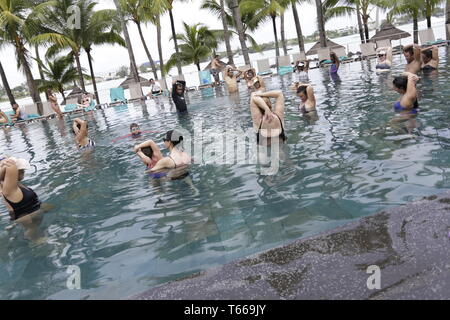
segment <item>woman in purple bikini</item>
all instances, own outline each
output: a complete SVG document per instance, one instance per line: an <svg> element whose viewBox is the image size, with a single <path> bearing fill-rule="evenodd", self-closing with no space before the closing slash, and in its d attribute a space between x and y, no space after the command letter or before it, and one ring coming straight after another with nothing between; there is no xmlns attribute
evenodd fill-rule
<svg viewBox="0 0 450 320"><path fill-rule="evenodd" d="M330 73L333 74L337 74L338 71L340 66L340 62L338 57L337 57L336 53L332 52L330 54L330 58L332 62L332 64L330 68Z"/></svg>

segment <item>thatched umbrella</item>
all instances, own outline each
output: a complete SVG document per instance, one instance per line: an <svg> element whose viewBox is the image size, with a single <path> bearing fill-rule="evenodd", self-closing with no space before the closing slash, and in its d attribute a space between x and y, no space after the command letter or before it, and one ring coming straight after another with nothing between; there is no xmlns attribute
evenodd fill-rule
<svg viewBox="0 0 450 320"><path fill-rule="evenodd" d="M75 86L69 94L69 95L66 96L66 101L65 99L62 103L62 105L65 105L67 100L71 100L75 99L80 100L81 96L85 93L82 89L77 86Z"/></svg>
<svg viewBox="0 0 450 320"><path fill-rule="evenodd" d="M129 85L135 83L135 82L134 78L130 76L123 82L118 86L121 87L125 89L129 89ZM139 78L141 86L151 86L150 81L140 76L139 77Z"/></svg>
<svg viewBox="0 0 450 320"><path fill-rule="evenodd" d="M398 40L402 38L406 38L411 36L411 34L397 28L393 25L391 23L385 22L384 22L376 33L370 40L372 42L388 39L391 40Z"/></svg>
<svg viewBox="0 0 450 320"><path fill-rule="evenodd" d="M203 69L204 70L209 70L211 69L212 61ZM225 68L227 65L227 64L221 61L220 60L221 69Z"/></svg>
<svg viewBox="0 0 450 320"><path fill-rule="evenodd" d="M321 49L320 42L318 42L306 53L307 57L309 55L314 55L318 53L318 49ZM327 40L327 47L331 50L338 48L344 48L345 50L345 47L334 42L328 39Z"/></svg>

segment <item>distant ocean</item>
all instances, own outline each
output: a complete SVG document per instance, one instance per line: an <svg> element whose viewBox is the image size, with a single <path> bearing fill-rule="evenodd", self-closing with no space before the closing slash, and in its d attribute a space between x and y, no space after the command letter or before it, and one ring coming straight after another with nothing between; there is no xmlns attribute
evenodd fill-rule
<svg viewBox="0 0 450 320"><path fill-rule="evenodd" d="M331 39L335 42L346 47L348 52L359 52L360 38L358 33L353 35ZM119 80L106 81L97 84L101 101L103 103L109 102L109 89L119 86L125 79L117 79ZM191 65L183 67L183 72L188 86L199 86L199 80L196 66ZM436 39L446 39L445 18L433 18L432 23L432 27L434 31ZM268 50L261 53L256 53L250 54L250 58L252 65L256 67L256 60L268 58L271 65L276 63L275 59L276 55L275 50ZM392 41L392 46L404 45L412 43L414 38L410 37L399 40ZM400 29L413 34L413 24L406 24L408 25L396 26ZM244 61L243 56L236 56L233 60L237 66L244 65ZM17 99L17 102L20 105L32 104L31 98ZM3 111L7 111L11 110L8 101L0 103L0 107ZM290 46L289 55L300 51L298 46ZM426 29L426 20L419 22L419 30ZM153 77L153 73L145 73L140 75L148 79ZM315 43L309 43L304 45L307 52ZM174 67L168 74L172 76L177 75L177 71ZM86 87L87 91L93 92L93 87L91 85ZM202 69L208 65L209 62L200 64ZM170 86L171 80L169 76L167 80L167 85ZM374 35L376 31L371 31L370 38ZM62 102L62 97L58 96L60 102ZM149 89L144 88L144 94ZM311 56L308 58L315 58L315 56ZM71 92L69 90L67 94Z"/></svg>

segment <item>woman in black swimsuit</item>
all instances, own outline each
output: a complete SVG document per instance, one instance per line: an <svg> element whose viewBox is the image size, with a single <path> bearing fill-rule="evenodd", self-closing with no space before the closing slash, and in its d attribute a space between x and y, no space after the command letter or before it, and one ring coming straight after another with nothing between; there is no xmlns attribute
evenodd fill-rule
<svg viewBox="0 0 450 320"><path fill-rule="evenodd" d="M25 159L10 158L1 160L0 165L0 193L9 212L11 220L24 226L25 230L25 236L31 240L37 240L37 228L42 220L41 215L50 208L48 205L42 208L38 197L34 191L19 182L23 180L25 171L30 168L30 164Z"/></svg>
<svg viewBox="0 0 450 320"><path fill-rule="evenodd" d="M250 108L252 116L254 130L257 136L257 140L258 144L267 145L271 144L273 139L279 138L284 143L287 139L284 128L284 102L285 100L282 91L276 90L278 91L260 92L256 92L251 95ZM263 98L276 98L275 111L265 102Z"/></svg>

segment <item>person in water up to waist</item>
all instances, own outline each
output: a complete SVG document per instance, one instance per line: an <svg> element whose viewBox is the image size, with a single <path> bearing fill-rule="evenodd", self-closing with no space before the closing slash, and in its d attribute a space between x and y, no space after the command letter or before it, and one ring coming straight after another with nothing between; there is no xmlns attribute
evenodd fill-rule
<svg viewBox="0 0 450 320"><path fill-rule="evenodd" d="M173 82L172 91L172 99L175 105L178 112L182 113L187 112L187 106L184 94L185 94L186 84L186 82L181 80L176 80Z"/></svg>
<svg viewBox="0 0 450 320"><path fill-rule="evenodd" d="M405 46L403 49L403 53L405 58L407 62L407 64L405 68L405 72L409 72L414 74L418 74L418 73L421 69L422 66L421 51L420 47L416 44L410 44L412 45Z"/></svg>
<svg viewBox="0 0 450 320"><path fill-rule="evenodd" d="M227 66L225 69L224 76L224 81L226 82L228 89L228 91L230 94L238 91L237 79L241 76L242 72L236 69L231 66Z"/></svg>
<svg viewBox="0 0 450 320"><path fill-rule="evenodd" d="M159 148L153 140L149 140L145 142L135 146L134 151L145 165L146 165L148 169L150 169L154 168L157 163L163 158L162 154Z"/></svg>
<svg viewBox="0 0 450 320"><path fill-rule="evenodd" d="M376 67L378 73L379 72L383 71L387 71L391 70L393 57L392 52L392 48L390 47L383 47L377 49L377 55L378 59Z"/></svg>
<svg viewBox="0 0 450 320"><path fill-rule="evenodd" d="M87 122L81 119L77 118L75 120L74 118L72 130L75 135L75 140L80 151L83 151L94 148L96 144L88 136L88 126Z"/></svg>
<svg viewBox="0 0 450 320"><path fill-rule="evenodd" d="M335 52L331 52L330 55L330 59L332 62L332 64L330 68L330 73L333 74L337 74L338 71L340 66L340 61Z"/></svg>
<svg viewBox="0 0 450 320"><path fill-rule="evenodd" d="M164 139L164 143L166 147L169 151L170 155L159 160L150 171L155 172L164 169L173 169L185 166L191 164L191 157L185 152L180 149L181 145L183 141L183 136L179 132L175 130L170 130L166 135Z"/></svg>
<svg viewBox="0 0 450 320"><path fill-rule="evenodd" d="M434 45L434 46L429 47L421 50L422 58L422 70L425 71L431 71L436 70L438 69L439 61L439 54L438 47Z"/></svg>
<svg viewBox="0 0 450 320"><path fill-rule="evenodd" d="M311 85L299 83L297 89L297 96L300 98L301 102L299 108L300 112L302 112L302 114L307 115L316 111L316 100L313 87Z"/></svg>
<svg viewBox="0 0 450 320"><path fill-rule="evenodd" d="M416 84L420 77L412 73L405 72L400 76L395 77L393 81L394 90L401 94L400 100L394 104L394 110L402 114L418 114L418 108L417 93Z"/></svg>
<svg viewBox="0 0 450 320"><path fill-rule="evenodd" d="M36 212L42 207L38 197L34 191L20 183L24 178L25 170L31 169L29 162L24 159L10 157L0 161L0 193L2 196L5 204L10 214L11 220L16 220Z"/></svg>

